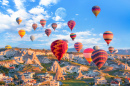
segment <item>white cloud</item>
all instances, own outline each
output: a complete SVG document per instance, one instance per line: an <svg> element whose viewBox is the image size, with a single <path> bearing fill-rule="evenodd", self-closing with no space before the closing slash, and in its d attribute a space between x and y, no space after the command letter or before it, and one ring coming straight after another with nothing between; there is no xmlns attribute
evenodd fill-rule
<svg viewBox="0 0 130 86"><path fill-rule="evenodd" d="M14 0L15 5L17 9L25 9L23 2L25 2L25 0Z"/></svg>
<svg viewBox="0 0 130 86"><path fill-rule="evenodd" d="M39 6L40 5L48 6L52 4L56 4L61 0L40 0Z"/></svg>
<svg viewBox="0 0 130 86"><path fill-rule="evenodd" d="M74 14L78 16L80 14Z"/></svg>
<svg viewBox="0 0 130 86"><path fill-rule="evenodd" d="M35 2L35 0L30 0L31 2Z"/></svg>
<svg viewBox="0 0 130 86"><path fill-rule="evenodd" d="M93 34L93 36L97 36L97 34Z"/></svg>
<svg viewBox="0 0 130 86"><path fill-rule="evenodd" d="M6 5L6 7L9 3L9 1L7 0L3 0L2 3L2 5Z"/></svg>
<svg viewBox="0 0 130 86"><path fill-rule="evenodd" d="M44 14L48 14L47 13L44 9L43 7L38 6L36 7L31 9L29 12L33 14L42 14L40 13Z"/></svg>
<svg viewBox="0 0 130 86"><path fill-rule="evenodd" d="M58 21L65 21L59 16L55 16L57 17L52 17L53 20Z"/></svg>
<svg viewBox="0 0 130 86"><path fill-rule="evenodd" d="M100 32L99 36L103 36L102 32L101 34Z"/></svg>

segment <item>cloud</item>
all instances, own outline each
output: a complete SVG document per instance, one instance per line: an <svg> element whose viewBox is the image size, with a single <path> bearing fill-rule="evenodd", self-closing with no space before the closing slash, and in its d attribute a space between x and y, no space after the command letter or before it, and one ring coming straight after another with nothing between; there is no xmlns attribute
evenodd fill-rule
<svg viewBox="0 0 130 86"><path fill-rule="evenodd" d="M57 4L60 0L40 0L39 6L40 5L48 6L53 4Z"/></svg>
<svg viewBox="0 0 130 86"><path fill-rule="evenodd" d="M25 2L25 0L14 0L15 5L17 9L25 9L23 2Z"/></svg>
<svg viewBox="0 0 130 86"><path fill-rule="evenodd" d="M47 12L45 11L43 7L38 6L34 8L33 8L30 10L29 11L30 13L35 14L47 14Z"/></svg>
<svg viewBox="0 0 130 86"><path fill-rule="evenodd" d="M59 16L55 16L57 17L52 17L53 20L58 21L65 21Z"/></svg>
<svg viewBox="0 0 130 86"><path fill-rule="evenodd" d="M3 0L2 3L2 5L6 5L6 7L9 3L9 1L7 0Z"/></svg>
<svg viewBox="0 0 130 86"><path fill-rule="evenodd" d="M35 2L35 0L30 0L31 2Z"/></svg>
<svg viewBox="0 0 130 86"><path fill-rule="evenodd" d="M99 36L103 36L102 32L101 34L100 32Z"/></svg>
<svg viewBox="0 0 130 86"><path fill-rule="evenodd" d="M75 14L77 16L80 14Z"/></svg>

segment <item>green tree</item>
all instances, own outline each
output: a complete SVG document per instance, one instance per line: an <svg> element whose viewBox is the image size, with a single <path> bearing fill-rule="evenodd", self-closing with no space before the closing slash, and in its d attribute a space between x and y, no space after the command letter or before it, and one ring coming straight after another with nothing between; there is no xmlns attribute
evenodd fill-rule
<svg viewBox="0 0 130 86"><path fill-rule="evenodd" d="M4 81L0 81L0 85L5 85L5 82Z"/></svg>
<svg viewBox="0 0 130 86"><path fill-rule="evenodd" d="M13 83L9 83L8 86L15 86L15 84Z"/></svg>

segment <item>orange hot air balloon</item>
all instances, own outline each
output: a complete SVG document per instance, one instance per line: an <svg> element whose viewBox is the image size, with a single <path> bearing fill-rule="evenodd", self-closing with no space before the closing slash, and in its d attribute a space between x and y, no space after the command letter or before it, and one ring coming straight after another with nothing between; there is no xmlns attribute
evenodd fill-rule
<svg viewBox="0 0 130 86"><path fill-rule="evenodd" d="M60 61L67 51L68 50L68 46L67 42L66 42L62 40L57 40L53 42L52 42L51 46L51 50L58 60L59 61Z"/></svg>
<svg viewBox="0 0 130 86"><path fill-rule="evenodd" d="M42 26L43 28L45 26L46 22L46 20L45 19L41 19L40 22L40 23Z"/></svg>
<svg viewBox="0 0 130 86"><path fill-rule="evenodd" d="M108 46L110 42L111 42L113 38L113 33L111 31L107 31L103 33L103 37L107 44Z"/></svg>
<svg viewBox="0 0 130 86"><path fill-rule="evenodd" d="M45 32L48 37L49 37L49 36L51 33L51 29L46 29Z"/></svg>
<svg viewBox="0 0 130 86"><path fill-rule="evenodd" d="M97 17L97 16L100 12L101 10L99 6L93 6L92 9L92 11L96 17Z"/></svg>
<svg viewBox="0 0 130 86"><path fill-rule="evenodd" d="M22 29L18 31L18 32L21 37L22 38L26 33L26 31Z"/></svg>
<svg viewBox="0 0 130 86"><path fill-rule="evenodd" d="M112 54L114 50L114 47L111 46L108 48L110 53Z"/></svg>
<svg viewBox="0 0 130 86"><path fill-rule="evenodd" d="M92 60L91 55L94 50L95 49L89 48L88 48L84 50L83 54L85 58L88 62L90 64Z"/></svg>
<svg viewBox="0 0 130 86"><path fill-rule="evenodd" d="M20 24L22 21L22 20L19 16L17 19L16 17L16 21L20 26Z"/></svg>
<svg viewBox="0 0 130 86"><path fill-rule="evenodd" d="M68 26L71 30L72 31L76 24L76 22L72 20L68 21Z"/></svg>
<svg viewBox="0 0 130 86"><path fill-rule="evenodd" d="M82 43L78 42L77 41L74 45L75 48L79 53L80 51L81 50L83 46Z"/></svg>
<svg viewBox="0 0 130 86"><path fill-rule="evenodd" d="M57 24L56 23L52 23L52 28L55 30L57 28Z"/></svg>
<svg viewBox="0 0 130 86"><path fill-rule="evenodd" d="M35 22L32 26L35 31L37 27L37 24Z"/></svg>

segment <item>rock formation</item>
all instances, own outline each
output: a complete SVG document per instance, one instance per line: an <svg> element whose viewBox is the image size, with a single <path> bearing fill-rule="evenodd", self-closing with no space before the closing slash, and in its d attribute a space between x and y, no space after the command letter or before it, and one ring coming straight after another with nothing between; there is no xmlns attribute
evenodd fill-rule
<svg viewBox="0 0 130 86"><path fill-rule="evenodd" d="M54 79L57 80L65 80L64 76L62 74L62 70L63 69L59 68L56 70L56 74Z"/></svg>

